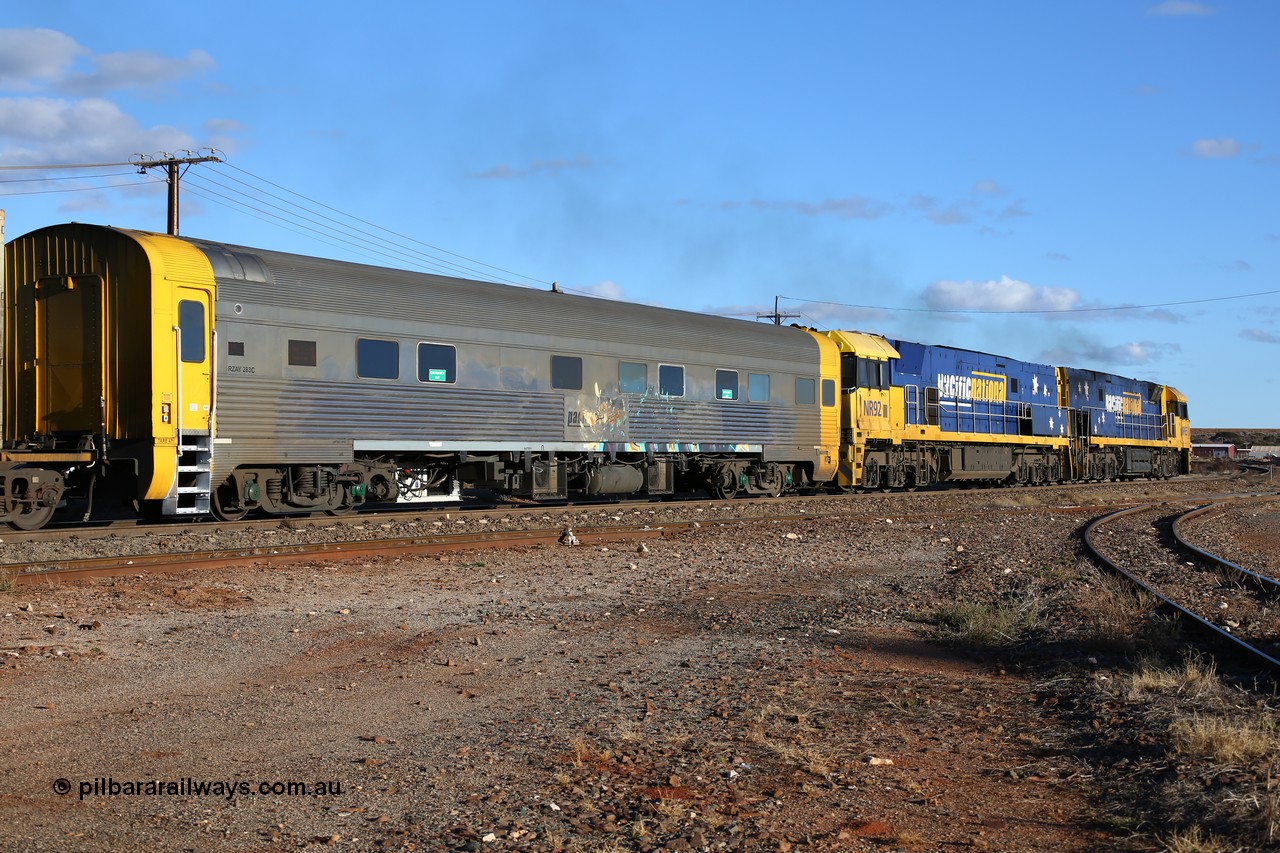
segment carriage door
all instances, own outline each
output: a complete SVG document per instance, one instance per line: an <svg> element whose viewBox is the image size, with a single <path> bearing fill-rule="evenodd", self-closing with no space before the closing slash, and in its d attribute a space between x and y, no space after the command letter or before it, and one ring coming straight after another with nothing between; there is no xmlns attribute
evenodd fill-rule
<svg viewBox="0 0 1280 853"><path fill-rule="evenodd" d="M104 415L99 402L102 395L102 279L95 274L44 278L37 282L35 309L38 327L39 352L34 360L36 375L36 430L43 434L93 434L100 431Z"/></svg>
<svg viewBox="0 0 1280 853"><path fill-rule="evenodd" d="M175 291L177 301L175 313L176 323L177 376L175 426L183 434L208 434L210 429L213 371L212 321L209 296L205 291L179 286Z"/></svg>
<svg viewBox="0 0 1280 853"><path fill-rule="evenodd" d="M210 510L212 459L213 390L215 354L210 295L204 290L177 285L174 290L173 333L175 337L176 384L173 405L173 422L177 434L178 454L174 485L164 502L164 515L207 514Z"/></svg>

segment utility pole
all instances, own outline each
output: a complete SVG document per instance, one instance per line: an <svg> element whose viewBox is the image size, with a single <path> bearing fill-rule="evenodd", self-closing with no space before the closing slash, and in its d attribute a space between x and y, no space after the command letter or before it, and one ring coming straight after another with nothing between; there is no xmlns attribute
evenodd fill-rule
<svg viewBox="0 0 1280 853"><path fill-rule="evenodd" d="M172 236L179 236L179 184L182 172L178 171L180 166L189 166L197 163L212 162L223 162L222 158L216 155L216 149L202 149L211 152L204 156L191 151L183 152L188 156L182 157L163 152L157 158L143 160L142 155L135 155L134 165L138 166L139 174L147 174L147 169L164 167L167 173L168 193L168 226L167 233Z"/></svg>
<svg viewBox="0 0 1280 853"><path fill-rule="evenodd" d="M779 297L775 295L775 307L773 313L756 313L757 320L767 318L773 320L774 325L781 325L782 319L794 318L798 318L800 314L781 314L779 311Z"/></svg>

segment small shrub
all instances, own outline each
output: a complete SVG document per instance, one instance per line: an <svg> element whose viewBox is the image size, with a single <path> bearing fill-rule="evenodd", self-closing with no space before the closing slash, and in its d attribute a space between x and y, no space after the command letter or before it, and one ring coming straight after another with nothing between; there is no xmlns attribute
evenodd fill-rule
<svg viewBox="0 0 1280 853"><path fill-rule="evenodd" d="M1231 719L1196 714L1191 720L1176 720L1170 729L1172 740L1171 747L1174 753L1189 758L1202 758L1225 764L1241 764L1258 761L1275 753L1278 747L1274 721L1267 719Z"/></svg>
<svg viewBox="0 0 1280 853"><path fill-rule="evenodd" d="M972 602L958 602L936 611L933 618L940 630L940 635L943 640L959 645L973 647L1015 644L1020 638L1021 634L1036 622L1040 609L1039 598L1029 592L1019 598L991 605Z"/></svg>

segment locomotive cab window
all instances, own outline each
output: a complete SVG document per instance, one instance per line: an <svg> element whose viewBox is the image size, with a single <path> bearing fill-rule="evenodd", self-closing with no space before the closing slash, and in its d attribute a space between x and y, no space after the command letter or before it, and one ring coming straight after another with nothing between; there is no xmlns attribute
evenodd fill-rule
<svg viewBox="0 0 1280 853"><path fill-rule="evenodd" d="M316 341L289 339L287 345L287 358L289 366L307 366L314 367L317 363Z"/></svg>
<svg viewBox="0 0 1280 853"><path fill-rule="evenodd" d="M749 374L748 387L748 400L754 402L768 402L770 398L770 374Z"/></svg>
<svg viewBox="0 0 1280 853"><path fill-rule="evenodd" d="M181 340L181 361L189 363L199 363L205 361L205 309L203 304L195 301L184 300L179 302L178 311L178 322Z"/></svg>
<svg viewBox="0 0 1280 853"><path fill-rule="evenodd" d="M553 389L572 390L582 390L582 384L583 366L581 357L551 355L551 384Z"/></svg>
<svg viewBox="0 0 1280 853"><path fill-rule="evenodd" d="M417 377L419 382L442 383L453 384L456 380L456 347L449 345L426 343L419 343L417 357Z"/></svg>
<svg viewBox="0 0 1280 853"><path fill-rule="evenodd" d="M357 375L362 378L398 379L399 367L398 342L377 339L357 338Z"/></svg>
<svg viewBox="0 0 1280 853"><path fill-rule="evenodd" d="M659 395L673 397L683 397L685 393L684 376L684 367L675 365L659 365Z"/></svg>
<svg viewBox="0 0 1280 853"><path fill-rule="evenodd" d="M796 378L795 383L795 401L796 405L814 405L816 402L816 383L814 379L810 378Z"/></svg>
<svg viewBox="0 0 1280 853"><path fill-rule="evenodd" d="M888 387L887 370L888 363L872 359L858 357L857 362L857 387L867 389L875 389L882 390Z"/></svg>
<svg viewBox="0 0 1280 853"><path fill-rule="evenodd" d="M723 400L737 400L739 395L738 372L729 370L716 370L716 399Z"/></svg>
<svg viewBox="0 0 1280 853"><path fill-rule="evenodd" d="M621 393L630 393L641 394L647 391L647 365L642 363L619 362L619 389Z"/></svg>

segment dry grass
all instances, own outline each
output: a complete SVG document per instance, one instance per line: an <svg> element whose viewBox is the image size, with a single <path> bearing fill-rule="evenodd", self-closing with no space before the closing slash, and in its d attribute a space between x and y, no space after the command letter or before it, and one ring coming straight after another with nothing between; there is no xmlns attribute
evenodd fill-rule
<svg viewBox="0 0 1280 853"><path fill-rule="evenodd" d="M1084 615L1090 626L1091 633L1097 640L1108 643L1132 644L1138 639L1145 616L1154 610L1156 600L1150 594L1135 587L1128 581L1113 575L1099 574L1097 581L1089 595L1081 597L1087 608Z"/></svg>
<svg viewBox="0 0 1280 853"><path fill-rule="evenodd" d="M1164 849L1170 853L1224 853L1240 849L1234 845L1227 845L1212 834L1203 830L1197 825L1193 825L1190 829L1175 833L1163 839Z"/></svg>
<svg viewBox="0 0 1280 853"><path fill-rule="evenodd" d="M583 737L579 736L573 739L570 745L571 752L570 757L574 767L580 767L606 764L612 759L612 752L607 749L602 749L595 747Z"/></svg>
<svg viewBox="0 0 1280 853"><path fill-rule="evenodd" d="M1125 699L1136 700L1153 693L1173 693L1194 698L1218 695L1223 692L1223 685L1217 673L1216 664L1212 659L1194 656L1186 656L1181 665L1171 668L1163 668L1148 664L1141 665L1129 680L1125 695Z"/></svg>
<svg viewBox="0 0 1280 853"><path fill-rule="evenodd" d="M1028 589L1019 597L991 605L972 602L958 602L935 611L933 618L939 629L940 639L964 647L980 647L998 645L1010 645L1018 642L1023 632L1036 623L1041 609L1041 601L1033 591Z"/></svg>
<svg viewBox="0 0 1280 853"><path fill-rule="evenodd" d="M1191 759L1207 759L1223 764L1245 764L1276 756L1280 748L1274 719L1231 718L1197 715L1188 720L1176 720L1170 728L1172 740L1171 749L1175 754Z"/></svg>
<svg viewBox="0 0 1280 853"><path fill-rule="evenodd" d="M11 570L0 570L0 592L8 592L15 588L15 584L14 580L15 576Z"/></svg>

